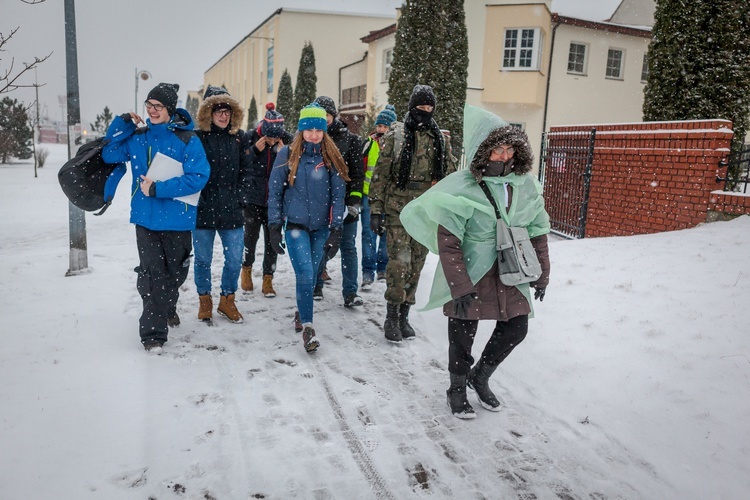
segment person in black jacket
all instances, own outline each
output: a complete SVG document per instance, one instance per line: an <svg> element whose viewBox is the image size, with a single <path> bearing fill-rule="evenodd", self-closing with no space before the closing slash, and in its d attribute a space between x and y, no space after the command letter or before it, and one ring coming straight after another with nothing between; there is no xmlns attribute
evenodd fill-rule
<svg viewBox="0 0 750 500"><path fill-rule="evenodd" d="M357 224L361 208L363 186L365 174L365 159L363 155L364 141L358 136L350 132L346 124L337 118L338 114L334 101L329 96L318 96L315 101L327 112L328 133L338 148L347 165L350 179L347 183L346 202L347 212L344 221L342 238L340 248L341 253L342 291L345 307L359 306L363 304L362 298L357 294L358 286L358 263L356 246ZM325 262L321 267L314 292L314 297L317 301L322 299L323 280L322 275L325 266Z"/></svg>
<svg viewBox="0 0 750 500"><path fill-rule="evenodd" d="M244 217L244 255L241 273L241 288L245 291L251 291L255 288L252 279L252 267L255 261L256 247L262 226L265 244L262 268L263 278L261 291L265 297L275 297L276 293L272 282L277 260L277 255L270 243L267 212L268 183L277 153L283 146L291 143L293 136L284 130L284 117L275 110L275 105L269 102L266 106L267 111L264 118L254 130L246 132L250 146L251 166L248 191L247 190L248 202L243 211Z"/></svg>
<svg viewBox="0 0 750 500"><path fill-rule="evenodd" d="M246 194L250 173L249 147L245 142L245 133L239 128L244 118L244 111L235 98L231 97L225 88L208 86L197 115L198 136L203 144L211 169L209 180L201 192L199 201L196 228L193 232L193 243L195 255L194 277L200 302L198 317L204 321L212 321L211 268L215 236L218 232L224 251L224 264L222 273L220 302L216 311L233 323L242 323L243 317L235 306L235 296L242 262L244 221L242 209L247 203Z"/></svg>

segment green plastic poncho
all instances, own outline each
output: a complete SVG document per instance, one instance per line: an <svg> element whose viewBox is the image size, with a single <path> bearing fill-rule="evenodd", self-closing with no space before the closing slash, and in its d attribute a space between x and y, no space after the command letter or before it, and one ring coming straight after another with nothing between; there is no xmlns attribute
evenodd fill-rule
<svg viewBox="0 0 750 500"><path fill-rule="evenodd" d="M465 262L471 282L476 284L492 267L497 257L496 244L496 213L469 169L464 169L446 177L422 195L405 206L401 213L400 219L408 234L432 252L438 254L437 229L440 224L460 239ZM545 210L540 183L531 174L519 175L513 174L501 177L484 177L485 182L492 192L504 220L509 226L526 227L531 238L548 233L550 229L549 218ZM467 141L466 150L473 155L490 132L504 124L499 118L482 110L477 112L466 110L464 131L475 135L464 135ZM422 310L427 310L441 307L452 299L442 266L437 265L428 303ZM512 205L505 212L505 183L513 187ZM517 286L531 306L532 303L528 283ZM472 117L485 120L484 128L472 122ZM485 113L496 119L491 121L481 113Z"/></svg>

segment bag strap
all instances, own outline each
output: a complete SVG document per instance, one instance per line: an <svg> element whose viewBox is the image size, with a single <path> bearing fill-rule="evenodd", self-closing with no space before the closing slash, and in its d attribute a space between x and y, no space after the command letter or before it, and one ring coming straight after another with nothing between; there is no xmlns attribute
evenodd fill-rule
<svg viewBox="0 0 750 500"><path fill-rule="evenodd" d="M497 219L502 219L501 214L489 188L483 180L478 183L480 187L488 199L495 211Z"/></svg>

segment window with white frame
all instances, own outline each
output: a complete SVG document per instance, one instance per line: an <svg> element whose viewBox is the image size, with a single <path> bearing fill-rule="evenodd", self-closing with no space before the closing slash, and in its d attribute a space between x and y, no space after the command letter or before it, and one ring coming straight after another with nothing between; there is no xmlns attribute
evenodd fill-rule
<svg viewBox="0 0 750 500"><path fill-rule="evenodd" d="M386 49L383 54L383 82L388 82L390 75L392 67L393 57L393 48L389 49Z"/></svg>
<svg viewBox="0 0 750 500"><path fill-rule="evenodd" d="M539 68L541 50L542 44L540 28L515 28L505 30L503 55L502 68L506 70L538 70Z"/></svg>
<svg viewBox="0 0 750 500"><path fill-rule="evenodd" d="M586 73L586 61L587 45L582 43L572 42L570 44L568 60L567 72L572 74L585 75Z"/></svg>
<svg viewBox="0 0 750 500"><path fill-rule="evenodd" d="M608 51L606 71L606 77L614 79L622 79L624 58L624 51L621 49L610 48Z"/></svg>
<svg viewBox="0 0 750 500"><path fill-rule="evenodd" d="M641 82L646 82L648 78L649 71L648 70L648 63L647 54L646 52L643 56L642 70L641 75Z"/></svg>

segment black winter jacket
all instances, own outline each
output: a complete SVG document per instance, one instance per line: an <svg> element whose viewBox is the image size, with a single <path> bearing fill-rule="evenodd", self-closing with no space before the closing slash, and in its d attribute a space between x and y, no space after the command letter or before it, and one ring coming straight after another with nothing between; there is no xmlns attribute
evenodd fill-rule
<svg viewBox="0 0 750 500"><path fill-rule="evenodd" d="M347 184L346 201L346 206L357 205L361 205L362 201L362 195L365 173L366 158L363 153L364 145L364 140L355 134L351 133L345 123L336 118L328 128L327 132L338 148L349 170L348 173L350 180Z"/></svg>
<svg viewBox="0 0 750 500"><path fill-rule="evenodd" d="M248 186L251 167L249 153L249 146L246 142L244 133L240 130L235 134L230 134L230 126L222 130L211 123L210 131L197 131L196 134L202 142L211 170L208 182L201 192L199 201L196 227L200 229L235 229L243 226L244 221L242 208L248 204Z"/></svg>
<svg viewBox="0 0 750 500"><path fill-rule="evenodd" d="M247 199L249 204L266 207L268 198L268 182L279 148L265 147L263 151L258 151L255 146L256 143L262 136L259 125L256 129L249 131L245 134L250 153L250 174L248 180L248 184ZM293 138L291 134L286 133L281 138L284 144L288 145L292 142Z"/></svg>

